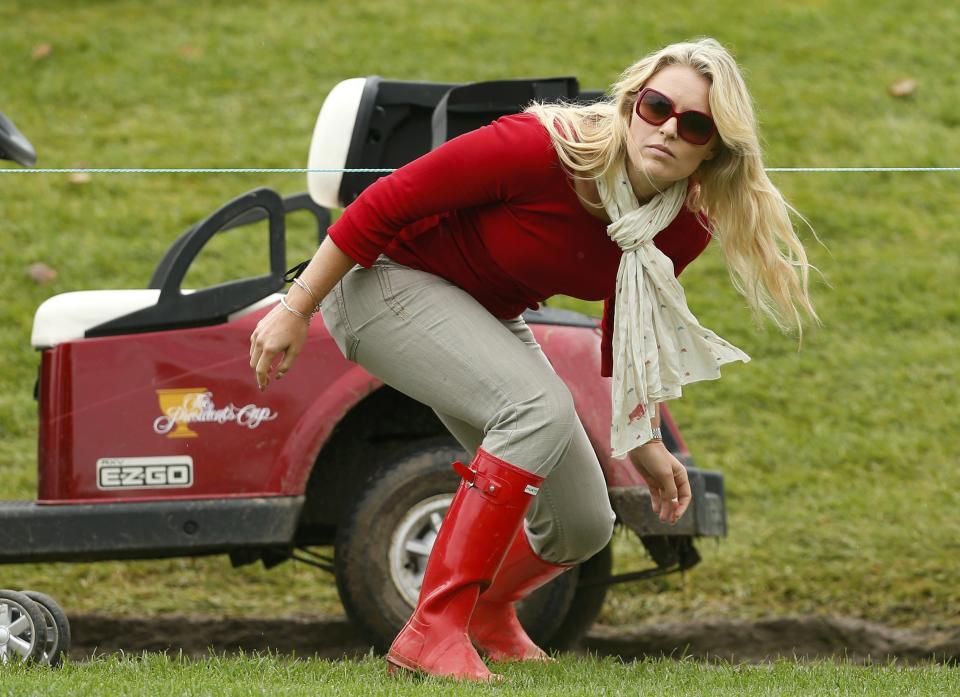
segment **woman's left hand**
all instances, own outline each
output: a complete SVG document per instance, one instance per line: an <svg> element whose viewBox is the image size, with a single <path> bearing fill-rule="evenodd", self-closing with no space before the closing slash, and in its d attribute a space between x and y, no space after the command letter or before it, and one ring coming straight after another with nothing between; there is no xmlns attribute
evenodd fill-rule
<svg viewBox="0 0 960 697"><path fill-rule="evenodd" d="M275 359L282 354L283 358L276 370L276 379L280 379L289 371L308 338L309 322L299 318L277 304L259 321L250 338L250 366L255 373L259 388L262 392L267 388Z"/></svg>
<svg viewBox="0 0 960 697"><path fill-rule="evenodd" d="M661 441L650 441L630 451L629 457L649 487L654 512L658 513L661 521L669 521L671 525L676 523L689 506L692 496L686 468L664 445Z"/></svg>

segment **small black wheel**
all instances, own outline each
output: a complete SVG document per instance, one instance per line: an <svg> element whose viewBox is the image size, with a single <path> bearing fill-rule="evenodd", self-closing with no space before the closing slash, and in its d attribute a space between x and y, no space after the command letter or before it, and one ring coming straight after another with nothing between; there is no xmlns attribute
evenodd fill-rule
<svg viewBox="0 0 960 697"><path fill-rule="evenodd" d="M44 616L46 632L46 639L41 663L53 667L58 667L62 662L62 657L68 653L71 643L71 634L69 621L66 614L60 605L52 598L46 594L34 591L23 591L23 593L37 604Z"/></svg>
<svg viewBox="0 0 960 697"><path fill-rule="evenodd" d="M22 593L10 590L0 590L0 664L17 661L24 662L36 662L42 659L46 638L46 624L42 612L35 602Z"/></svg>
<svg viewBox="0 0 960 697"><path fill-rule="evenodd" d="M441 523L460 481L451 466L455 460L468 461L468 455L452 438L440 436L417 441L393 452L381 466L338 527L335 560L338 591L348 616L378 650L385 651L411 614L416 604L427 560ZM570 637L580 626L589 627L586 617L568 626L566 619L576 598L580 567L562 574L519 604L517 610L519 619L534 641L549 647L558 631ZM587 610L591 622L599 610Z"/></svg>

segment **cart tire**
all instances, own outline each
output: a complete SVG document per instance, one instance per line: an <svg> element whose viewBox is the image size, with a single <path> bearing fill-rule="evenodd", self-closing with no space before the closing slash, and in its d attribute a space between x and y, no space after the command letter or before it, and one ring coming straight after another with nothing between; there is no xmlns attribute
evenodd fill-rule
<svg viewBox="0 0 960 697"><path fill-rule="evenodd" d="M42 612L35 602L22 593L10 590L0 590L0 664L17 661L27 663L39 662L42 658L46 639L46 624Z"/></svg>
<svg viewBox="0 0 960 697"><path fill-rule="evenodd" d="M596 620L603 606L609 585L592 585L576 588L569 610L562 618L561 624L544 645L548 650L563 651L579 648L583 638ZM611 541L605 548L579 566L578 582L605 579L610 577L612 573L613 554Z"/></svg>
<svg viewBox="0 0 960 697"><path fill-rule="evenodd" d="M37 604L44 616L46 631L46 641L41 663L53 667L59 667L64 656L68 654L71 644L71 632L68 617L60 605L50 596L40 592L32 591L23 591L23 593Z"/></svg>
<svg viewBox="0 0 960 697"><path fill-rule="evenodd" d="M423 551L432 547L436 527L428 521L437 513L442 518L461 479L450 467L455 460L465 461L468 455L452 438L440 436L419 440L393 452L377 471L338 527L335 545L336 583L346 614L378 651L385 651L412 613L427 556L418 552L403 556L408 544ZM518 617L534 641L547 645L564 623L577 592L578 568L559 576L518 605Z"/></svg>

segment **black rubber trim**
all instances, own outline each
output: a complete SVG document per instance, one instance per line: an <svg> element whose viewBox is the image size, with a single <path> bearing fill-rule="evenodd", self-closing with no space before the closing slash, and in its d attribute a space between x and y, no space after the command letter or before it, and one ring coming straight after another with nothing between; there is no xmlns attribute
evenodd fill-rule
<svg viewBox="0 0 960 697"><path fill-rule="evenodd" d="M579 92L579 85L576 77L557 77L551 78L501 80L471 83L451 88L443 96L433 111L431 122L432 138L431 149L435 149L453 137L477 128L507 114L519 113L533 100L552 102L575 99Z"/></svg>
<svg viewBox="0 0 960 697"><path fill-rule="evenodd" d="M237 549L290 544L293 540L304 496L167 501L135 503L63 504L39 504L33 501L0 501L0 564L57 561L89 561L123 559L142 559L222 553Z"/></svg>
<svg viewBox="0 0 960 697"><path fill-rule="evenodd" d="M331 219L330 211L313 201L308 192L302 192L286 196L282 200L284 216L299 211L308 211L314 216L317 227L317 242L318 246L326 238ZM189 230L173 243L155 269L148 285L149 289L161 289L170 273L171 268L177 263L183 249L184 243L197 227ZM255 223L268 218L268 211L263 208L253 208L224 225L218 232L222 233L232 229Z"/></svg>
<svg viewBox="0 0 960 697"><path fill-rule="evenodd" d="M345 169L354 169L370 167L364 163L364 152L370 139L369 134L371 121L374 111L380 86L383 81L378 75L366 77L345 162ZM376 178L383 175L344 172L341 178L341 184L338 198L340 203L344 207L353 201L359 193Z"/></svg>
<svg viewBox="0 0 960 697"><path fill-rule="evenodd" d="M202 326L221 323L230 315L283 288L285 267L285 213L283 201L277 193L267 188L260 188L238 197L220 208L199 224L187 230L170 247L153 274L150 286L161 290L157 304L108 321L87 330L84 336L93 337ZM217 234L257 215L269 218L269 240L270 274L227 282L185 295L181 291L181 284L190 266L206 244Z"/></svg>
<svg viewBox="0 0 960 697"><path fill-rule="evenodd" d="M329 210L313 201L308 192L302 192L283 197L283 209L285 217L297 211L308 211L314 216L317 228L317 244L321 244L326 237L328 228L331 223L331 215ZM221 233L239 227L258 222L267 218L267 211L262 208L254 208L224 226L220 231ZM152 278L150 288L159 288L161 285L154 285L156 281Z"/></svg>
<svg viewBox="0 0 960 697"><path fill-rule="evenodd" d="M482 83L441 83L389 80L373 75L366 77L345 163L346 168L399 168L430 151L434 143L434 117L448 120L442 128L448 139L487 124L504 114L519 112L530 99L554 100L564 98L579 102L584 94L589 102L602 92L580 93L575 77L504 80ZM337 197L341 206L347 206L384 173L344 172ZM437 112L437 106L446 97L451 109ZM484 91L483 100L471 95L473 89ZM500 90L488 89L485 85L500 86ZM450 125L450 115L455 118L456 124ZM458 95L454 100L451 90ZM454 104L462 99L464 104Z"/></svg>
<svg viewBox="0 0 960 697"><path fill-rule="evenodd" d="M728 530L727 525L723 476L721 472L704 470L687 466L687 471L693 497L690 508L674 526L661 521L651 507L649 490L646 486L614 487L609 488L610 500L619 520L641 537L653 535L678 536L727 536Z"/></svg>

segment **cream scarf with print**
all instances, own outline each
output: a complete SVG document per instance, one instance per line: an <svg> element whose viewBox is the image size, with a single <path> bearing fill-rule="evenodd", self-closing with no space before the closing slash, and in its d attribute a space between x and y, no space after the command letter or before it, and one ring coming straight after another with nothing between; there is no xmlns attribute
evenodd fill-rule
<svg viewBox="0 0 960 697"><path fill-rule="evenodd" d="M617 276L613 342L614 366L613 370L611 444L613 455L620 458L652 437L651 424L655 403L681 397L681 385L720 377L720 366L733 361L749 362L748 355L701 325L687 307L684 291L674 275L673 263L653 243L654 236L672 222L684 204L687 191L687 179L681 180L642 206L637 202L622 162L610 202L605 208L612 222L606 230L623 252ZM597 180L601 198L607 199L606 182Z"/></svg>

